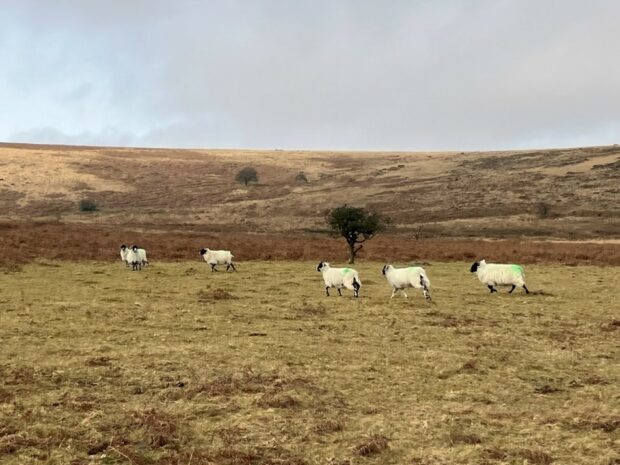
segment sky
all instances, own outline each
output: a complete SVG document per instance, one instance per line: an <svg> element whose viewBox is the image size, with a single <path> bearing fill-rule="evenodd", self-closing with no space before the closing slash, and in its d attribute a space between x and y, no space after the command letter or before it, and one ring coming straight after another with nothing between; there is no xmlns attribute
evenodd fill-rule
<svg viewBox="0 0 620 465"><path fill-rule="evenodd" d="M123 146L343 150L491 150L620 144L620 1L616 0L93 0L0 0L0 141Z"/></svg>

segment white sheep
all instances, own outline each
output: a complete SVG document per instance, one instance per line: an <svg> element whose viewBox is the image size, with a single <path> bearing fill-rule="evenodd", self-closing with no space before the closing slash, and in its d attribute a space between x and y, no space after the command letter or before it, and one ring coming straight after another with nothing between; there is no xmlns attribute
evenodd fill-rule
<svg viewBox="0 0 620 465"><path fill-rule="evenodd" d="M491 293L496 292L495 286L504 285L511 285L510 294L518 286L523 288L528 295L530 293L525 284L525 276L523 268L519 265L513 264L494 264L488 263L484 260L473 263L470 269L470 273L476 273L479 280L489 288Z"/></svg>
<svg viewBox="0 0 620 465"><path fill-rule="evenodd" d="M361 287L361 282L357 271L351 268L332 268L328 262L320 262L317 267L317 271L322 273L325 285L326 295L329 296L329 288L336 288L341 296L341 288L346 288L353 291L355 297L359 297L359 291Z"/></svg>
<svg viewBox="0 0 620 465"><path fill-rule="evenodd" d="M424 290L423 291L425 299L431 300L429 289L430 283L425 271L422 267L394 268L392 265L388 264L383 267L382 272L391 286L393 287L391 299L399 289L404 295L406 299L408 297L404 289L410 287Z"/></svg>
<svg viewBox="0 0 620 465"><path fill-rule="evenodd" d="M132 266L132 271L140 271L142 267L142 260L138 252L138 248L134 245L132 248L128 248L126 254L126 262Z"/></svg>
<svg viewBox="0 0 620 465"><path fill-rule="evenodd" d="M122 261L125 262L126 266L129 267L129 263L127 260L127 255L129 251L129 248L124 244L120 246L120 256Z"/></svg>
<svg viewBox="0 0 620 465"><path fill-rule="evenodd" d="M121 260L125 262L127 267L132 263L132 261L139 261L141 266L148 266L149 264L146 254L146 250L135 245L130 248L123 244L120 248L120 254ZM131 252L137 254L137 260L135 255L131 254L131 262L128 258L130 253Z"/></svg>
<svg viewBox="0 0 620 465"><path fill-rule="evenodd" d="M211 250L207 248L203 248L200 250L200 254L203 258L211 267L212 272L218 271L216 268L217 265L227 265L226 270L227 271L231 268L236 272L236 268L234 264L233 259L234 255L230 251L220 250Z"/></svg>
<svg viewBox="0 0 620 465"><path fill-rule="evenodd" d="M140 261L142 266L148 266L149 264L147 257L146 250L142 248L135 245L131 247L138 255Z"/></svg>

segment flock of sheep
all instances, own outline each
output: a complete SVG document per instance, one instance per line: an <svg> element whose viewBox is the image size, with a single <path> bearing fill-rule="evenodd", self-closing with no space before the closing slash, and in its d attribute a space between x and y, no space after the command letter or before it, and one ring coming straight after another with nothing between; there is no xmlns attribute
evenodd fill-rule
<svg viewBox="0 0 620 465"><path fill-rule="evenodd" d="M498 292L496 286L507 285L512 286L508 293L513 292L516 287L520 287L529 294L525 281L524 269L520 265L510 264L492 264L482 260L471 265L470 272L475 273L480 281L488 287L491 293ZM400 290L407 299L406 288L422 289L425 299L431 300L429 288L430 283L425 270L421 267L396 268L389 264L384 266L382 272L393 289L391 299ZM322 274L325 285L326 295L329 296L329 288L335 288L341 295L341 289L345 288L353 291L354 297L359 297L359 292L362 284L357 271L352 268L334 268L327 262L320 262L316 270ZM131 246L121 245L120 250L121 260L125 262L127 267L131 266L133 271L138 271L149 264L145 249L135 245ZM202 248L199 253L211 267L212 273L217 271L217 265L226 265L226 272L231 268L236 271L232 253L228 251Z"/></svg>

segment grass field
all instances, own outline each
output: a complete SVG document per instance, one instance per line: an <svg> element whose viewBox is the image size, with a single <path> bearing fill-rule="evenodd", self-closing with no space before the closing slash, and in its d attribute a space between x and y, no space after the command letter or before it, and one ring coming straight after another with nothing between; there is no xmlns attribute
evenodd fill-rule
<svg viewBox="0 0 620 465"><path fill-rule="evenodd" d="M2 464L280 464L616 464L620 463L620 314L618 309L619 267L530 265L525 268L531 294L490 294L468 271L468 263L433 263L425 265L431 281L432 302L425 302L420 292L409 292L409 299L389 299L390 290L380 271L383 263L359 263L363 297L326 297L314 262L240 262L239 273L212 273L200 262L158 263L139 273L126 270L119 262L42 262L6 267L0 275L0 458Z"/></svg>

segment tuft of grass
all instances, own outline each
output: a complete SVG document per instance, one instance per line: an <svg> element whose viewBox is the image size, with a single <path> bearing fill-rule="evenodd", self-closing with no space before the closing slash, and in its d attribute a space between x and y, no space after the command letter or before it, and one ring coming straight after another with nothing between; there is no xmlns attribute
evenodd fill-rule
<svg viewBox="0 0 620 465"><path fill-rule="evenodd" d="M466 431L460 428L454 428L449 431L447 438L448 438L448 443L452 446L463 444L475 445L483 442L482 438L478 435L474 433Z"/></svg>
<svg viewBox="0 0 620 465"><path fill-rule="evenodd" d="M179 442L179 434L177 422L177 418L169 413L153 408L141 411L134 412L132 426L143 429L145 434L145 438L149 445L154 448L158 448Z"/></svg>
<svg viewBox="0 0 620 465"><path fill-rule="evenodd" d="M236 298L232 294L225 290L219 288L208 292L203 290L199 290L197 294L198 300L199 302L204 303L222 300L230 300Z"/></svg>
<svg viewBox="0 0 620 465"><path fill-rule="evenodd" d="M266 392L256 401L256 405L265 408L272 408L287 409L296 408L300 406L300 401L294 397L290 395L276 392Z"/></svg>
<svg viewBox="0 0 620 465"><path fill-rule="evenodd" d="M548 465L554 462L554 458L546 452L542 450L538 449L531 449L526 448L515 451L515 455L525 460L529 463L536 465Z"/></svg>
<svg viewBox="0 0 620 465"><path fill-rule="evenodd" d="M343 431L345 426L344 422L340 419L329 418L320 421L316 424L314 428L316 432L325 434L330 433Z"/></svg>
<svg viewBox="0 0 620 465"><path fill-rule="evenodd" d="M389 449L389 439L382 435L377 434L373 434L365 438L361 443L354 447L353 451L355 455L363 456L364 457L373 455L378 454L388 449Z"/></svg>

